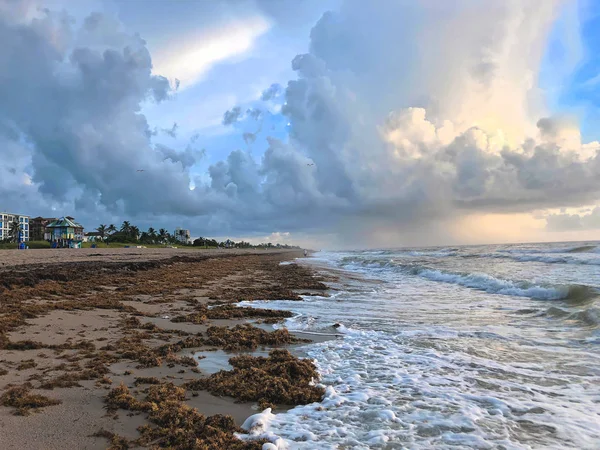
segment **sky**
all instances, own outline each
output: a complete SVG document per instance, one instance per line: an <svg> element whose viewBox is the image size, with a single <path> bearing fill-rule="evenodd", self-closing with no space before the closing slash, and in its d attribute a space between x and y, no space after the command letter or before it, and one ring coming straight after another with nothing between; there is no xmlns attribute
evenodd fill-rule
<svg viewBox="0 0 600 450"><path fill-rule="evenodd" d="M298 244L315 248L354 248L600 239L600 3L590 0L377 0L224 0L219 2L140 0L0 0L0 199L0 210L35 216L72 215L87 228L128 220L141 227L189 228L193 235Z"/></svg>

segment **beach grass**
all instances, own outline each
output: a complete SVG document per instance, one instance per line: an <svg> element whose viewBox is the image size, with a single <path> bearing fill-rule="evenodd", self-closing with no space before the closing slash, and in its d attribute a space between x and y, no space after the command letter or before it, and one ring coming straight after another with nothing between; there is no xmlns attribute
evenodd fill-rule
<svg viewBox="0 0 600 450"><path fill-rule="evenodd" d="M82 242L82 248L91 248L95 244L97 248L122 248L129 247L134 248L138 246L142 246L146 248L161 248L174 247L190 249L216 249L216 247L206 246L208 247L200 246L195 246L179 244L171 244L167 245L161 244L144 244L136 243L114 242L108 244L100 242ZM46 241L29 241L25 244L31 249L51 249L51 244ZM12 243L0 242L0 250L13 250L18 248L18 244L13 242Z"/></svg>
<svg viewBox="0 0 600 450"><path fill-rule="evenodd" d="M49 249L51 248L51 244L49 242L45 241L28 241L26 244L28 245L30 249ZM0 250L3 249L13 249L13 250L18 248L18 244L13 242L13 243L0 242Z"/></svg>

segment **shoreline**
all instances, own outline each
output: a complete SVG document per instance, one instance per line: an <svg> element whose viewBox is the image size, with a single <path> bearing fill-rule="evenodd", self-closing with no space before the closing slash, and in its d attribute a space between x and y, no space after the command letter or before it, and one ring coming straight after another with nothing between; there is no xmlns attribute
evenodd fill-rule
<svg viewBox="0 0 600 450"><path fill-rule="evenodd" d="M245 419L282 400L275 412L316 400L320 390L307 384L315 372L311 362L300 359L294 349L310 337L312 342L336 337L306 333L290 333L285 330L265 331L260 322L270 324L289 317L289 312L257 308L238 308L232 304L244 300L301 299L298 294L304 292L326 292L328 288L314 270L299 264L278 264L303 256L301 251L178 250L174 249L88 249L44 252L45 260L33 250L21 251L21 258L31 255L29 264L18 261L0 266L0 405L0 445L4 448L63 448L67 442L76 448L120 448L143 448L154 434L170 432L164 417L158 417L152 408L173 408L172 414L190 415L189 407L198 409L194 420L218 420L219 438L206 437L210 449L229 444ZM227 356L246 355L231 361L247 364L266 374L281 357L288 364L297 365L303 375L295 379L281 379L289 390L269 399L270 391L261 391L260 380L248 379L237 389L239 383L247 374L243 365L219 378L203 368L203 360L194 360L192 355L216 350L228 351ZM291 350L273 354L277 359L252 357L252 352L259 348ZM235 441L239 448L262 448L260 442ZM218 415L231 415L234 420L229 421Z"/></svg>

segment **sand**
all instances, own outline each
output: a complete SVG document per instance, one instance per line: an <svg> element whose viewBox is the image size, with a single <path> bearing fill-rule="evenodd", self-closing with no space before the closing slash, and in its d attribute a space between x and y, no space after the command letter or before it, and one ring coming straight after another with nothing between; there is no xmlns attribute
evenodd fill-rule
<svg viewBox="0 0 600 450"><path fill-rule="evenodd" d="M42 249L16 250L0 250L0 270L13 266L35 264L45 264L88 261L123 262L157 260L166 259L175 256L187 256L204 255L208 256L225 255L266 254L289 253L289 250L228 249L175 248L84 248L80 249Z"/></svg>
<svg viewBox="0 0 600 450"><path fill-rule="evenodd" d="M223 363L225 353L213 344L203 343L211 327L232 327L249 322L247 317L210 319L219 310L206 307L239 300L277 298L299 299L298 292L324 292L325 286L307 269L292 265L279 266L279 262L302 256L298 251L153 249L59 249L53 250L0 251L0 374L0 394L13 386L30 383L31 393L59 400L62 404L24 411L30 415L15 415L17 408L0 406L0 448L39 449L79 448L84 449L108 448L107 438L91 436L103 429L133 441L139 437L138 426L148 423L148 414L140 411L107 411L105 401L108 392L123 383L137 398L142 399L148 386L135 384L137 377L156 377L162 383L171 382L178 386L211 374L213 365ZM188 391L184 402L205 415L224 414L232 416L238 425L259 409L256 402L237 403L233 398L214 396L205 391ZM196 367L188 365L190 357L200 352L209 356ZM270 349L259 343L265 336L252 332L257 343L259 353L266 354ZM254 316L250 321L262 329L270 329ZM323 340L332 336L306 336L302 339ZM50 388L57 380L70 386ZM291 335L288 348L295 349ZM276 321L265 312L269 322ZM283 410L291 405L277 405Z"/></svg>

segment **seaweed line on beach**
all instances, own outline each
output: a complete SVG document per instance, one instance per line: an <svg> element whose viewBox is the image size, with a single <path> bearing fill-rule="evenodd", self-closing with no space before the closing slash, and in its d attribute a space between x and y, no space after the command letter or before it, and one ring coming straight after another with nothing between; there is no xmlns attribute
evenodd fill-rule
<svg viewBox="0 0 600 450"><path fill-rule="evenodd" d="M233 370L206 376L197 367L200 357L191 355L198 350L250 351L262 347L280 347L307 342L282 329L269 332L244 322L248 320L274 322L292 316L288 311L240 307L233 304L243 300L298 300L300 291L326 291L324 281L307 268L294 264L280 265L286 254L265 255L178 257L163 260L128 263L94 262L40 265L1 270L0 275L0 387L3 391L1 404L12 408L17 414L28 414L67 401L61 389L53 399L34 392L39 389L80 388L90 382L99 395L109 389L106 407L130 410L130 414L145 414L147 424L139 428L139 437L133 440L101 427L89 436L108 438L111 448L126 448L130 445L149 445L160 448L260 448L259 442L240 442L233 433L240 431L230 416L206 416L186 404L186 388L194 396L200 390L246 402L258 402L261 408L318 401L324 392L313 384L317 374L312 362L299 359L285 350L275 350L265 359L246 355L230 358ZM146 397L139 399L121 386L113 387L115 380L144 388ZM146 376L159 367L162 376ZM16 384L25 375L26 383Z"/></svg>

